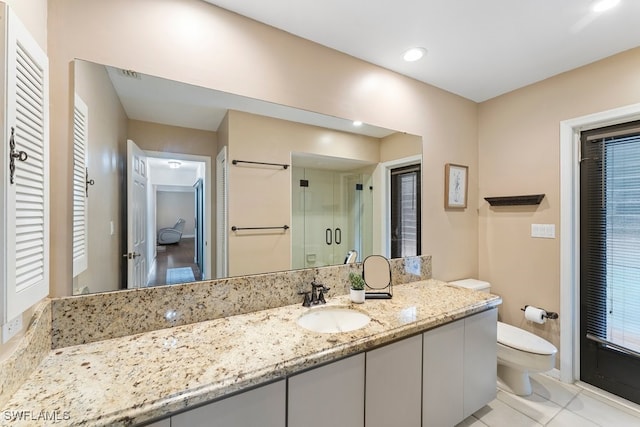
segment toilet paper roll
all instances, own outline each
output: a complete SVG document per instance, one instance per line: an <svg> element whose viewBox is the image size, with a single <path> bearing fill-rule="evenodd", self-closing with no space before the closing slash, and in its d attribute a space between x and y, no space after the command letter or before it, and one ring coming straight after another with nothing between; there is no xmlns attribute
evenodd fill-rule
<svg viewBox="0 0 640 427"><path fill-rule="evenodd" d="M527 306L525 310L525 318L530 321L540 324L544 324L546 321L546 316L547 314L545 310L532 306Z"/></svg>

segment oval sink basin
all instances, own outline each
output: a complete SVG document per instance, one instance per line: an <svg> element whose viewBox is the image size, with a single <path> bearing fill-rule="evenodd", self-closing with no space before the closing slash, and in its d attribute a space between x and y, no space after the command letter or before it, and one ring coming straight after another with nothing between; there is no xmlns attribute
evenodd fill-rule
<svg viewBox="0 0 640 427"><path fill-rule="evenodd" d="M313 309L301 316L297 322L301 327L315 332L326 333L334 333L347 332L359 329L367 325L371 318L365 313L355 310L343 307L327 307L321 308Z"/></svg>

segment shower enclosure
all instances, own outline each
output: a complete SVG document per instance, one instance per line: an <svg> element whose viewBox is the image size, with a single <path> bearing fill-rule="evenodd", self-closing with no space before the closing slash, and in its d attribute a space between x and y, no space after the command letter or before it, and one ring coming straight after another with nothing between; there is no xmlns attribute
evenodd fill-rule
<svg viewBox="0 0 640 427"><path fill-rule="evenodd" d="M349 250L357 251L359 263L372 252L372 190L371 175L372 167L353 167L346 170L344 164L330 166L325 164L322 168L304 167L293 165L292 174L292 268L318 267L343 263Z"/></svg>

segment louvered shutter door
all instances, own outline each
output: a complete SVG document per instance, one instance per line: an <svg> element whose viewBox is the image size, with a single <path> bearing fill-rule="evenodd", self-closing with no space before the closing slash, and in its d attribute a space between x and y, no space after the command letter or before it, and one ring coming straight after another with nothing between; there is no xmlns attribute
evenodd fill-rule
<svg viewBox="0 0 640 427"><path fill-rule="evenodd" d="M74 101L73 134L73 231L73 277L75 277L87 269L88 265L88 229L87 176L87 156L88 142L87 138L88 126L88 107L76 93Z"/></svg>
<svg viewBox="0 0 640 427"><path fill-rule="evenodd" d="M6 23L8 27L6 45L6 104L5 142L14 127L16 150L27 152L27 161L15 161L15 180L13 184L6 180L6 248L6 285L4 321L12 319L46 296L49 290L49 138L48 61L44 52L11 10L6 8Z"/></svg>

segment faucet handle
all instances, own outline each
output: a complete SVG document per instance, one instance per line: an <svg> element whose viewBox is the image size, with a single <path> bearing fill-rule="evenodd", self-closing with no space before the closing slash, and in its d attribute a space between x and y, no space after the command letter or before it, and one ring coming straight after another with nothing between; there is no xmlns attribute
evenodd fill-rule
<svg viewBox="0 0 640 427"><path fill-rule="evenodd" d="M318 303L325 304L326 302L324 295L325 288L327 290L329 289L324 287L319 291L318 298Z"/></svg>
<svg viewBox="0 0 640 427"><path fill-rule="evenodd" d="M311 306L310 291L300 291L299 290L298 295L304 295L303 304L301 304L305 307L309 307Z"/></svg>
<svg viewBox="0 0 640 427"><path fill-rule="evenodd" d="M327 291L331 288L326 287L324 284L318 283L314 280L313 280L311 284L311 285L313 289L318 288L326 292Z"/></svg>

